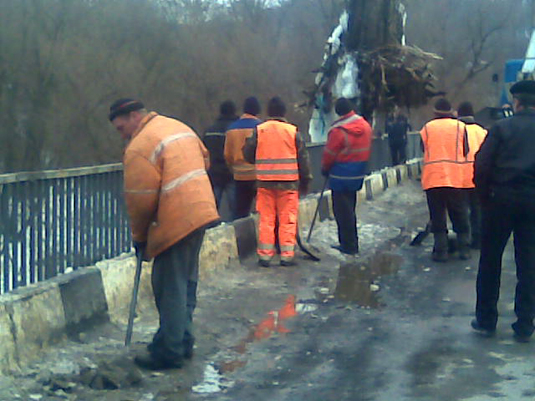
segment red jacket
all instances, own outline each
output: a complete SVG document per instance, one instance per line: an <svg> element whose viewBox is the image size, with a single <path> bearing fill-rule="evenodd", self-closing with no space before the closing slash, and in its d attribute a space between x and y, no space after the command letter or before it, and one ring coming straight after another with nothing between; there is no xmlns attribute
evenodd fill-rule
<svg viewBox="0 0 535 401"><path fill-rule="evenodd" d="M350 112L339 119L332 124L325 147L322 159L322 170L329 173L329 185L332 190L339 191L348 191L359 190L362 186L367 167L367 162L370 156L372 136L372 129L366 120L354 112Z"/></svg>
<svg viewBox="0 0 535 401"><path fill-rule="evenodd" d="M367 161L370 157L372 129L366 120L354 112L350 112L334 122L330 130L322 159L322 169L326 171L330 170L335 162L342 163Z"/></svg>

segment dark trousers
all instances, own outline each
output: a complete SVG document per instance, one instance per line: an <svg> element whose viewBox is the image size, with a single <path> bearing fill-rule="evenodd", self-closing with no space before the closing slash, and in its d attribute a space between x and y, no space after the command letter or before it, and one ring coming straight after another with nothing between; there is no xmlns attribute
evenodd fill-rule
<svg viewBox="0 0 535 401"><path fill-rule="evenodd" d="M182 359L184 351L192 348L194 341L192 316L196 305L196 296L200 250L205 231L204 228L195 231L156 257L152 269L152 284L156 305L160 319L160 326L149 346L149 350L155 359L161 359L171 362Z"/></svg>
<svg viewBox="0 0 535 401"><path fill-rule="evenodd" d="M332 198L333 210L336 221L337 222L340 247L345 250L352 253L358 252L358 244L357 221L356 213L357 197L356 191L332 191Z"/></svg>
<svg viewBox="0 0 535 401"><path fill-rule="evenodd" d="M427 201L430 214L431 224L431 233L447 233L447 215L452 222L454 232L458 234L469 234L468 206L466 190L462 189L443 187L426 190Z"/></svg>
<svg viewBox="0 0 535 401"><path fill-rule="evenodd" d="M226 192L229 206L231 207L234 203L235 190L234 187L234 181L231 181L226 182L212 183L212 186L217 207L219 210L224 195Z"/></svg>
<svg viewBox="0 0 535 401"><path fill-rule="evenodd" d="M235 181L235 198L234 215L234 219L246 217L250 214L254 199L256 195L256 181Z"/></svg>
<svg viewBox="0 0 535 401"><path fill-rule="evenodd" d="M481 206L479 197L475 189L467 189L468 195L469 211L469 215L471 234L472 245L480 245L481 237Z"/></svg>
<svg viewBox="0 0 535 401"><path fill-rule="evenodd" d="M501 200L494 198L485 203L482 208L481 252L477 280L477 292L476 317L481 326L488 329L495 329L498 318L497 304L499 297L500 281L503 251L512 232L514 235L515 258L517 281L515 299L515 312L518 320L512 327L519 335L530 335L534 332L533 321L535 314L535 206L532 200L518 200L513 196Z"/></svg>
<svg viewBox="0 0 535 401"><path fill-rule="evenodd" d="M391 153L392 163L395 166L406 162L406 144L390 144L390 149Z"/></svg>

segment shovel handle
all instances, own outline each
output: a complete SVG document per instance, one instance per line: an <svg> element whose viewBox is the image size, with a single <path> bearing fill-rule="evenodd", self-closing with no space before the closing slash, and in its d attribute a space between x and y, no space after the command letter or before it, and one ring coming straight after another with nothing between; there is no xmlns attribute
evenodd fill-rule
<svg viewBox="0 0 535 401"><path fill-rule="evenodd" d="M307 237L307 242L310 242L310 240L317 216L319 212L319 209L321 205L324 195L328 180L328 175L325 179L321 192L315 212L313 217L309 231Z"/></svg>
<svg viewBox="0 0 535 401"><path fill-rule="evenodd" d="M134 320L138 294L141 275L142 267L142 262L143 258L142 251L137 252L136 259L136 270L135 274L134 283L130 305L128 321L127 330L125 340L125 346L127 347L130 345L132 337Z"/></svg>

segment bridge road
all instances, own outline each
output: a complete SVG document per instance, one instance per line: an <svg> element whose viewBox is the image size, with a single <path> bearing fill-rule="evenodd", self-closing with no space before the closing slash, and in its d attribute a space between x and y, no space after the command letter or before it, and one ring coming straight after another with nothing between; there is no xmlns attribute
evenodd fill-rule
<svg viewBox="0 0 535 401"><path fill-rule="evenodd" d="M156 326L156 313L147 310L136 322L133 348L127 356L122 346L126 321L110 322L63 343L29 368L14 376L0 378L0 400L85 400L358 400L382 401L405 400L535 400L535 364L532 357L535 345L514 343L509 325L514 319L512 302L515 279L511 245L506 249L500 306L501 316L496 339L482 339L472 333L469 324L473 314L477 255L467 262L455 259L446 264L435 264L430 260L431 238L420 247L409 247L410 238L427 222L427 212L423 195L416 182L410 182L386 192L374 201L364 203L359 209L362 255L347 261L328 246L336 236L333 222L322 222L314 236L316 245L325 252L321 263L302 260L298 268L260 269L252 260L239 268L228 270L201 283L196 318L198 340L194 358L181 370L154 373L136 371L129 362L132 353L142 349ZM111 379L101 387L111 388L116 381L122 388L100 390L98 384L83 375L92 369ZM339 270L344 274L344 281L337 287ZM293 295L296 300L296 317L293 312Z"/></svg>

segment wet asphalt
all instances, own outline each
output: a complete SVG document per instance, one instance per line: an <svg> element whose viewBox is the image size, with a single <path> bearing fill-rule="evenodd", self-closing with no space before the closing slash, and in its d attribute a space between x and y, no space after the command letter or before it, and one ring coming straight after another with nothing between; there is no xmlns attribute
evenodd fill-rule
<svg viewBox="0 0 535 401"><path fill-rule="evenodd" d="M301 259L298 267L262 269L252 259L239 268L224 271L200 284L196 314L197 342L194 358L183 369L159 373L141 371L142 382L114 390L98 390L90 388L79 380L79 371L86 364L120 361L122 366L149 341L157 323L155 311L149 309L136 321L133 348L127 352L121 345L126 321L116 321L65 341L30 367L15 376L0 380L0 400L195 400L368 400L373 401L422 400L535 400L535 363L532 358L535 343L519 344L513 341L510 325L514 320L513 295L515 280L513 251L510 245L505 254L497 337L489 339L478 337L470 329L474 305L478 255L475 251L470 261L461 261L453 254L450 262L443 264L433 263L430 258L432 239L428 238L420 247L409 247L410 239L426 224L427 211L423 195L416 182L390 189L380 197L359 207L359 220L363 226L360 256L346 259L328 248L335 235L333 222L323 222L318 226L313 243L321 250L322 262ZM51 379L59 377L72 384L67 391L53 391L50 387Z"/></svg>

